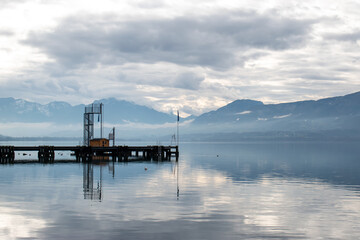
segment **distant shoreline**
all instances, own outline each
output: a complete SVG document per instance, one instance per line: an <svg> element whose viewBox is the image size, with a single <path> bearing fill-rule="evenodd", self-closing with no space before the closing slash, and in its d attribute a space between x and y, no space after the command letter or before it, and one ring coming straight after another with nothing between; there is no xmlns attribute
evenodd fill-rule
<svg viewBox="0 0 360 240"><path fill-rule="evenodd" d="M282 134L250 133L239 134L237 133L228 133L206 134L186 134L181 136L181 143L191 142L194 143L217 143L256 142L310 142L314 141L319 142L319 141L326 142L340 142L353 141L357 142L360 141L360 134L345 135L337 134L331 134L328 132L321 134L317 132L303 134L298 133L291 135ZM84 139L77 137L20 137L0 136L0 143L13 141L13 142L36 141L50 142L55 141L76 142L80 142ZM140 142L159 141L163 142L170 141L168 136L164 136L155 139L147 137L142 138L116 139L116 142Z"/></svg>

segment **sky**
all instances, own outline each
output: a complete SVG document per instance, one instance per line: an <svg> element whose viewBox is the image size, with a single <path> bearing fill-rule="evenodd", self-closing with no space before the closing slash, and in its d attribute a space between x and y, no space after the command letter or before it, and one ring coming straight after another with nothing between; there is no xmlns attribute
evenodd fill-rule
<svg viewBox="0 0 360 240"><path fill-rule="evenodd" d="M24 0L0 0L0 97L14 97L44 103L55 101L66 101L72 104L89 103L97 99L113 97L130 101L165 112L175 112L178 108L183 116L200 114L220 107L237 99L252 99L270 103L277 103L338 96L360 91L360 1L307 0L297 1L291 0L243 1L221 0L175 1L167 0Z"/></svg>

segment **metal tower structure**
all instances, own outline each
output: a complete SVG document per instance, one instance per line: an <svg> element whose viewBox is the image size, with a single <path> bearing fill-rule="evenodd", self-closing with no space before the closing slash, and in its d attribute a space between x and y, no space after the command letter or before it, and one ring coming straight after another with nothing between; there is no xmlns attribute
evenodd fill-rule
<svg viewBox="0 0 360 240"><path fill-rule="evenodd" d="M109 134L109 141L112 140L113 144L114 147L115 145L115 128L114 126L112 130Z"/></svg>
<svg viewBox="0 0 360 240"><path fill-rule="evenodd" d="M100 128L100 138L104 137L103 136L103 104L101 103L94 103L85 107L84 118L84 143L85 147L90 145L90 140L94 138L94 115L96 114L101 119Z"/></svg>

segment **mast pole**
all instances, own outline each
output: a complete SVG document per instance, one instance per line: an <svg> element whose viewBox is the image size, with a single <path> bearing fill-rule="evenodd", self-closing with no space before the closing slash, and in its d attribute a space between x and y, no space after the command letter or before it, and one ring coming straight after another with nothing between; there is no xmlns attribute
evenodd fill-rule
<svg viewBox="0 0 360 240"><path fill-rule="evenodd" d="M100 134L100 138L103 138L103 114L102 109L103 105L104 104L100 103L100 113L101 119Z"/></svg>
<svg viewBox="0 0 360 240"><path fill-rule="evenodd" d="M177 146L179 146L179 111L177 111Z"/></svg>

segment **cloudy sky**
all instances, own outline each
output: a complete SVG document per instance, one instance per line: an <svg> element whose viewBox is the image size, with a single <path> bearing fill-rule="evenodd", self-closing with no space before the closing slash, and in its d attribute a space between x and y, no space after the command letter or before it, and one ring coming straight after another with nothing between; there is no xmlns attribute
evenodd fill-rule
<svg viewBox="0 0 360 240"><path fill-rule="evenodd" d="M160 0L0 0L0 97L15 97L43 103L62 100L72 104L89 103L96 99L111 97L128 100L166 112L179 108L184 115L197 114L217 108L237 99L249 98L271 103L313 99L347 94L360 90L360 1L310 0L269 0L263 1L241 0L210 0L184 1Z"/></svg>

